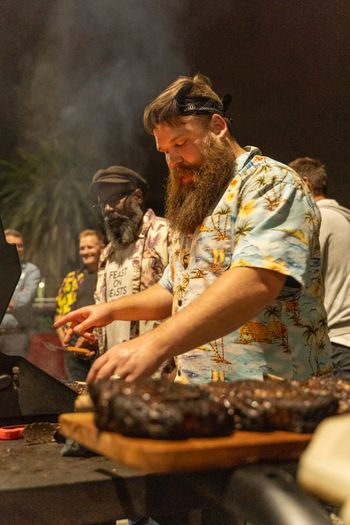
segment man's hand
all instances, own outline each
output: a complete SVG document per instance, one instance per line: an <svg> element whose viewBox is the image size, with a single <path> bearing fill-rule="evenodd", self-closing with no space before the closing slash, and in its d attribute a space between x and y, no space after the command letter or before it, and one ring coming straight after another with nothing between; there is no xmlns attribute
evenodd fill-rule
<svg viewBox="0 0 350 525"><path fill-rule="evenodd" d="M94 362L87 376L87 381L91 382L109 378L112 376L117 376L127 381L132 381L141 378L148 377L157 370L163 361L162 357L152 343L152 336L145 335L112 347Z"/></svg>
<svg viewBox="0 0 350 525"><path fill-rule="evenodd" d="M64 339L64 343L68 343L74 334L77 333L82 336L88 341L93 344L95 341L95 337L91 332L91 328L104 326L113 321L112 310L113 310L112 303L105 303L98 305L93 305L81 308L71 312L68 314L62 317L53 324L56 329L68 324L68 327L65 333Z"/></svg>
<svg viewBox="0 0 350 525"><path fill-rule="evenodd" d="M74 345L75 346L79 348L84 348L89 350L93 350L95 352L98 350L97 339L94 334L89 332L89 333L91 337L88 339L84 336L79 336Z"/></svg>

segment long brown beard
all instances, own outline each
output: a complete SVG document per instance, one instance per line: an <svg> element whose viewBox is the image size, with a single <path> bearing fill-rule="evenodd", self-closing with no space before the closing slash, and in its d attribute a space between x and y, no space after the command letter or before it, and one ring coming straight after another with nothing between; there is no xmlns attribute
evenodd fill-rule
<svg viewBox="0 0 350 525"><path fill-rule="evenodd" d="M221 142L217 137L209 136L206 142L203 154L203 161L200 166L195 167L179 166L169 171L169 175L166 194L165 214L170 224L171 228L183 234L191 234L201 224L212 208L219 200L232 177L235 159L229 144ZM193 179L190 183L185 185L180 182L183 175L190 175Z"/></svg>

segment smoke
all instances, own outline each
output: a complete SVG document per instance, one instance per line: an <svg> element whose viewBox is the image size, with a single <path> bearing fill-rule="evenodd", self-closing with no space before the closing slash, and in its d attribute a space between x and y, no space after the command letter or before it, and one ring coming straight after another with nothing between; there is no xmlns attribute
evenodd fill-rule
<svg viewBox="0 0 350 525"><path fill-rule="evenodd" d="M54 3L46 21L46 30L41 39L35 62L29 61L20 93L26 116L21 142L27 143L43 140L56 140L73 144L77 151L94 156L102 167L110 163L126 163L137 169L141 166L146 153L142 117L144 106L178 75L188 74L184 47L176 29L177 23L183 10L182 3L168 0L60 0Z"/></svg>

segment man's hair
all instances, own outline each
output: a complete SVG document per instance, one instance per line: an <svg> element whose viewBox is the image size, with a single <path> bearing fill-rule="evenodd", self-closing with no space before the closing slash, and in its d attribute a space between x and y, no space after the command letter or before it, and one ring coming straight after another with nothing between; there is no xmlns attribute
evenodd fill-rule
<svg viewBox="0 0 350 525"><path fill-rule="evenodd" d="M85 229L79 233L79 240L80 240L85 237L91 235L96 237L101 243L103 245L105 244L104 237L101 232L98 231L93 229Z"/></svg>
<svg viewBox="0 0 350 525"><path fill-rule="evenodd" d="M327 195L327 174L324 166L318 159L307 157L301 157L303 158L298 158L288 164L293 169L303 178L307 178L311 186L313 194L316 196L323 195Z"/></svg>
<svg viewBox="0 0 350 525"><path fill-rule="evenodd" d="M170 125L179 125L194 117L188 113L187 116L180 112L178 101L176 97L183 88L186 92L186 100L198 97L207 97L212 100L212 105L222 107L222 100L212 88L212 84L208 77L198 74L193 77L181 76L171 84L145 108L143 121L146 132L152 134L155 127L164 122ZM197 114L197 118L206 119L209 123L211 114ZM222 113L219 109L216 113ZM229 119L226 118L229 125Z"/></svg>
<svg viewBox="0 0 350 525"><path fill-rule="evenodd" d="M17 230L13 229L5 229L4 233L6 237L7 236L11 236L23 239L23 237L22 233Z"/></svg>

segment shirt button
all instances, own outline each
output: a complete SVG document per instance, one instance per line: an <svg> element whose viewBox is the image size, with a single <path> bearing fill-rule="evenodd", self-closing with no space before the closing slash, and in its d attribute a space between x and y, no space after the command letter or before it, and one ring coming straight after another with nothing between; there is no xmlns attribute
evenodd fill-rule
<svg viewBox="0 0 350 525"><path fill-rule="evenodd" d="M182 305L182 301L180 298L178 301L178 306L181 307Z"/></svg>

